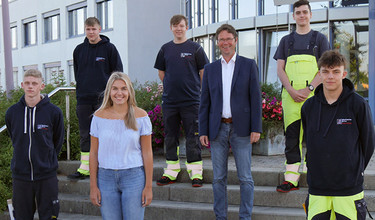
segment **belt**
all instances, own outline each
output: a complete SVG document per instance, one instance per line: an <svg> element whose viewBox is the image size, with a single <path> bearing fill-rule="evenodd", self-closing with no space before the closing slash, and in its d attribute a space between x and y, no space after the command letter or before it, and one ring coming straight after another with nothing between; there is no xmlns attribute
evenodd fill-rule
<svg viewBox="0 0 375 220"><path fill-rule="evenodd" d="M232 118L221 118L221 122L226 123L232 123Z"/></svg>

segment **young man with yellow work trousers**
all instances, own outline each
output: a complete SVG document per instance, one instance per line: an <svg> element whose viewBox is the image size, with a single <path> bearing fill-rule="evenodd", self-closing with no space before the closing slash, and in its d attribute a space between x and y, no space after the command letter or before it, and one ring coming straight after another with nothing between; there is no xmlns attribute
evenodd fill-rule
<svg viewBox="0 0 375 220"><path fill-rule="evenodd" d="M277 60L277 74L283 86L282 96L284 124L286 140L285 145L286 167L285 180L281 185L277 186L277 191L286 193L290 191L299 189L298 183L300 176L299 170L302 158L302 139L303 131L301 127L300 110L305 100L313 95L312 91L320 84L320 80L315 76L318 71L317 61L324 52L330 48L326 36L316 31L311 30L310 25L310 20L312 16L311 9L308 1L304 0L299 0L293 4L293 17L296 22L296 31L282 38L273 59Z"/></svg>
<svg viewBox="0 0 375 220"><path fill-rule="evenodd" d="M366 219L367 206L364 200L363 184L364 180L364 172L373 154L375 142L374 126L369 106L366 100L355 92L352 82L347 78L345 57L336 51L328 51L323 54L318 63L319 68L318 77L322 80L322 84L317 87L314 96L306 101L301 110L301 116L307 150L307 180L309 187L309 194L305 204L308 220L362 220Z"/></svg>

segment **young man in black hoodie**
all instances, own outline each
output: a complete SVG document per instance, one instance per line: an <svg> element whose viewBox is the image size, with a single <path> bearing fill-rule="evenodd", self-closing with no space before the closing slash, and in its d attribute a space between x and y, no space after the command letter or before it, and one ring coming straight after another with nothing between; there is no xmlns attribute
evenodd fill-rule
<svg viewBox="0 0 375 220"><path fill-rule="evenodd" d="M85 22L85 31L86 37L83 43L76 47L73 54L74 70L76 85L77 106L76 111L79 122L80 136L81 160L81 164L76 173L67 176L69 177L67 178L75 180L87 178L89 177L89 162L90 140L89 132L93 113L97 110L101 102L101 94L104 90L107 82L112 72L117 71L123 72L123 68L120 56L115 46L110 41L108 37L99 34L101 30L100 21L94 17L88 17Z"/></svg>
<svg viewBox="0 0 375 220"><path fill-rule="evenodd" d="M318 61L319 70L318 75L323 83L316 88L314 96L306 101L301 110L302 122L307 150L307 180L309 187L309 194L305 206L307 213L308 219L317 219L360 220L366 218L366 206L363 189L364 171L370 160L374 150L375 141L373 122L370 109L366 101L354 91L354 87L350 80L345 78L347 74L345 57L337 51L326 51Z"/></svg>
<svg viewBox="0 0 375 220"><path fill-rule="evenodd" d="M64 121L61 109L50 103L49 96L42 96L41 92L44 88L41 71L32 69L25 72L23 81L21 85L25 93L22 97L19 102L12 106L7 110L5 118L7 129L13 144L13 157L11 162L11 166L13 183L13 195L14 217L18 220L29 219L33 219L36 208L37 206L40 220L49 220L58 218L59 209L57 172L58 164L58 158L64 139Z"/></svg>

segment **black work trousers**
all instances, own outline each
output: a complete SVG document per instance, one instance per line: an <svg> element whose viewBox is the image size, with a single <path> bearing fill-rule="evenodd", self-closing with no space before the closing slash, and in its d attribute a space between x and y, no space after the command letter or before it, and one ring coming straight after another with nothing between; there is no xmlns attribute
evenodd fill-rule
<svg viewBox="0 0 375 220"><path fill-rule="evenodd" d="M56 176L50 178L42 180L34 181L25 181L13 179L13 197L12 202L14 209L14 215L15 219L20 220L34 220L34 214L37 207L40 220L46 220L57 219L59 212L58 187L58 181Z"/></svg>
<svg viewBox="0 0 375 220"><path fill-rule="evenodd" d="M80 144L81 152L89 152L90 150L90 136L89 132L90 132L91 121L94 113L100 106L99 104L94 104L96 105L77 105L76 108L76 112L79 124L80 138Z"/></svg>
<svg viewBox="0 0 375 220"><path fill-rule="evenodd" d="M180 126L182 122L186 139L186 154L187 162L190 163L202 160L201 155L201 148L199 143L198 128L198 116L199 104L180 107L168 107L162 106L163 114L165 136L166 154L166 161L176 161L179 159L177 153L177 146L179 146Z"/></svg>

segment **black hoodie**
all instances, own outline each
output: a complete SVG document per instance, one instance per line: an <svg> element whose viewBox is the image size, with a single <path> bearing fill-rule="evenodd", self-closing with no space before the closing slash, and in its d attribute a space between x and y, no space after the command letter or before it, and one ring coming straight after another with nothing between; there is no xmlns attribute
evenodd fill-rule
<svg viewBox="0 0 375 220"><path fill-rule="evenodd" d="M301 112L302 121L307 150L307 180L309 187L309 193L313 195L334 196L348 196L363 192L364 171L373 154L375 141L374 130L371 113L368 103L361 96L354 92L354 85L347 79L343 79L343 90L337 101L331 104L328 104L323 92L323 84L319 85L315 91L315 96L307 100L303 106Z"/></svg>
<svg viewBox="0 0 375 220"><path fill-rule="evenodd" d="M97 105L99 101L99 97L104 90L107 82L112 72L117 71L123 71L123 68L120 56L115 46L110 42L109 38L103 35L100 35L101 40L96 44L90 44L88 39L85 38L84 42L76 47L73 53L74 71L76 83L76 89L77 105Z"/></svg>
<svg viewBox="0 0 375 220"><path fill-rule="evenodd" d="M55 176L58 166L58 160L57 158L62 146L64 138L64 121L61 109L51 103L48 96L43 97L41 101L34 107L27 107L24 96L20 100L20 101L12 106L7 110L5 118L7 128L13 144L13 157L11 163L12 177L16 179L27 181L33 181L45 179Z"/></svg>

